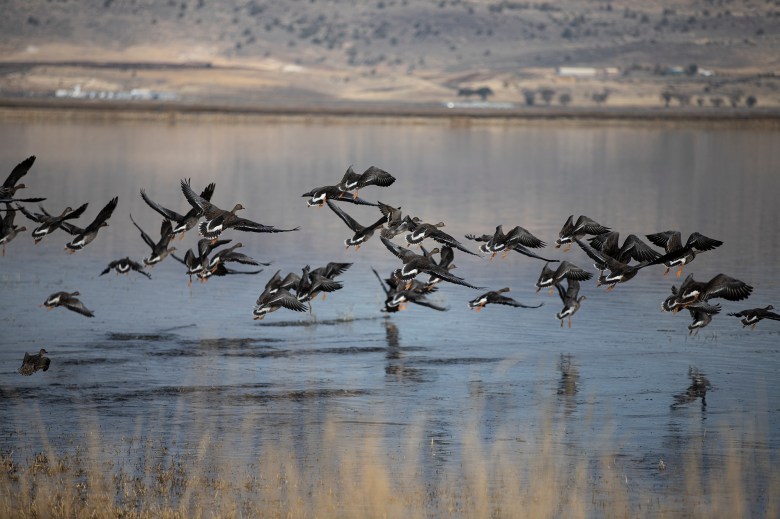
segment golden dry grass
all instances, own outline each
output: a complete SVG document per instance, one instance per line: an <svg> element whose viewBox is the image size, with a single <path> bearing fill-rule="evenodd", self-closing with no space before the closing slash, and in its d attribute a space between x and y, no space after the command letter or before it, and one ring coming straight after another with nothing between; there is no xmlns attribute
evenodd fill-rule
<svg viewBox="0 0 780 519"><path fill-rule="evenodd" d="M754 434L725 438L722 454L714 457L693 444L685 460L663 470L671 478L662 489L628 480L624 464L611 454L612 431L605 426L596 445L577 445L575 454L565 452L563 427L553 423L552 411L540 416L540 431L517 438L503 433L490 442L481 437L476 423L448 446L458 454L447 456L435 438L426 438L422 427L408 427L406 437L389 439L385 434L367 435L354 445L344 441L346 425L335 422L314 426L302 433L284 429L272 438L258 438L253 418L240 425L244 445L225 445L215 433L217 424L204 428L197 446L187 449L142 443L106 447L93 423L84 423L83 444L59 454L43 438L44 450L26 460L15 460L11 453L0 456L0 518L76 517L113 518L180 517L371 518L450 517L478 518L695 517L744 517L750 514L776 518L780 512L780 477L766 451L766 442L758 442Z"/></svg>

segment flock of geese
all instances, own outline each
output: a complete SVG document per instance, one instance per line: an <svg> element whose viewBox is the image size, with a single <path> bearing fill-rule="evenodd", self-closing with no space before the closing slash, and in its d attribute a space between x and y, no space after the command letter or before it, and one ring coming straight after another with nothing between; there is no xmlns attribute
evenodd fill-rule
<svg viewBox="0 0 780 519"><path fill-rule="evenodd" d="M535 288L558 292L563 307L556 315L562 327L579 310L586 297L579 295L582 282L590 280L594 274L568 261L546 258L534 252L547 244L519 225L506 232L500 224L492 234L466 234L465 238L476 243L477 253L443 230L444 222L429 223L401 211L401 207L361 199L358 191L371 186L388 187L397 180L389 173L373 166L359 174L350 166L338 183L316 188L303 194L309 207L328 207L353 233L343 241L346 248L359 249L376 234L386 249L402 263L385 278L372 268L386 296L382 312L395 313L412 303L438 311L448 310L427 298L444 282L482 290L453 273L455 253L475 256L517 253L545 262ZM261 233L294 232L300 228L282 229L237 216L241 203L226 211L211 202L216 184L211 183L198 194L185 178L179 184L189 209L182 214L158 204L142 188L139 193L148 206L162 216L160 236L156 241L129 216L151 253L140 262L127 257L111 261L100 275L114 271L119 274L137 273L151 279L144 267L158 264L170 255L184 265L191 285L193 276L203 283L212 276L258 273L263 270L239 270L226 266L230 263L257 266L268 266L237 250L244 245L219 238L228 230ZM677 277L698 255L719 247L723 243L694 231L683 244L680 231L667 231L645 236L656 250L633 233L620 242L620 234L583 215L575 220L572 214L563 225L554 246L567 251L575 244L585 252L599 272L596 283L611 291L619 284L628 282L644 268L663 264L666 276L675 267ZM28 229L14 223L18 212L37 225L31 233L36 244L60 228L71 237L64 247L71 255L92 243L107 224L118 204L118 197L112 198L84 228L71 223L87 210L87 202L75 209L68 207L55 216L39 205L40 212L31 211L25 204L45 201L41 198L19 198L16 193L27 186L19 182L36 162L34 155L17 164L0 189L0 200L5 212L0 221L0 241L3 257L11 240ZM331 263L317 268L303 267L300 273L274 273L255 302L253 317L258 320L277 310L310 311L313 298L344 288L338 279L353 263ZM676 312L687 308L692 319L688 333L696 334L721 311L721 305L712 300L742 301L750 296L754 287L722 273L707 281L696 281L690 273L679 286L673 285L670 294L661 304L663 311ZM543 306L524 304L506 295L510 290L509 286L484 293L468 302L468 306L478 312L491 303L526 309ZM78 298L79 292L60 292L50 295L41 306L51 309L60 306L90 318L95 315ZM780 320L770 305L727 314L739 318L744 327L754 327L763 319ZM342 208L343 203L377 207L380 215L367 226L361 225ZM26 375L49 368L50 360L42 347L37 355L26 353L19 373ZM182 258L175 254L171 242L196 226L200 236L196 250L188 249ZM427 250L423 241L436 242L435 248ZM392 240L402 234L402 246Z"/></svg>

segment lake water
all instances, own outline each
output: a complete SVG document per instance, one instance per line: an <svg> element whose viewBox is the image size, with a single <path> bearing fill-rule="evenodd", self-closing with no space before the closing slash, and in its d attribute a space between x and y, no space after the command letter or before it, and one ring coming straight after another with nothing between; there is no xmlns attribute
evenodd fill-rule
<svg viewBox="0 0 780 519"><path fill-rule="evenodd" d="M50 445L64 450L96 429L107 444L150 440L175 449L196 445L207 428L226 445L251 445L282 435L304 435L329 421L341 424L343 449L365 437L378 437L390 448L413 428L439 448L421 462L430 472L463 456L464 432L475 426L482 442L512 440L515 449L529 449L528 440L544 433L545 416L560 430L560 456L575 458L617 455L627 482L661 494L675 484L672 475L695 447L718 459L728 450L756 452L777 461L780 438L780 322L763 320L753 332L725 313L780 303L777 259L780 254L780 132L767 130L736 130L654 126L378 124L356 121L338 123L260 122L243 124L0 120L0 165L7 172L29 154L39 157L26 179L25 196L45 196L49 212L91 203L79 223L87 222L115 195L120 201L108 227L85 250L69 256L63 249L69 237L60 231L36 246L28 232L9 244L0 264L0 447L21 457ZM625 235L674 230L698 232L725 242L684 269L704 281L721 272L748 282L756 289L746 302L721 301L724 311L696 336L688 336L689 315L661 313L659 306L676 280L660 267L645 269L633 280L608 293L584 281L581 293L588 297L569 328L558 326L559 298L533 289L543 262L515 254L491 261L456 253L457 274L476 285L497 289L508 285L518 301L546 304L538 310L491 306L477 314L465 305L480 292L446 283L431 299L450 308L445 313L414 306L389 317L380 312L384 295L370 267L386 275L401 264L375 237L358 251L343 249L348 228L328 209L307 208L302 192L338 181L350 163L359 171L376 164L398 178L390 188L365 187L360 197L393 204L432 223L443 221L452 236L491 233L497 224L522 226L552 245L567 216L585 214ZM299 232L279 234L224 233L254 258L274 263L257 276L229 276L189 287L183 266L171 257L150 270L153 277L98 275L108 262L128 255L140 261L149 252L128 215L156 239L161 219L138 196L141 187L157 202L183 213L188 209L178 182L189 177L197 190L214 180L214 203L226 209L241 201L247 218L278 227L302 227ZM284 273L331 261L355 263L341 278L345 288L313 303L312 316L280 310L254 322L251 310L267 279L279 268ZM50 293L78 290L93 319L62 309L38 308ZM25 352L48 349L52 369L26 378L15 373ZM690 384L689 368L698 369L713 384L705 399L674 405ZM591 263L577 247L566 253L549 245L540 253L594 270ZM375 208L344 204L344 210L366 225L379 217ZM181 254L198 241L194 230L175 244ZM665 474L656 469L661 458L669 468Z"/></svg>

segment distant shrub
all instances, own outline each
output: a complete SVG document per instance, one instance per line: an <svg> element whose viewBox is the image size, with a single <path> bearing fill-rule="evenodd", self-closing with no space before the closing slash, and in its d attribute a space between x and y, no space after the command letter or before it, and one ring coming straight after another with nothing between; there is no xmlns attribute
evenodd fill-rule
<svg viewBox="0 0 780 519"><path fill-rule="evenodd" d="M755 106L757 103L757 99L755 96L751 95L745 99L745 103L747 107L751 108Z"/></svg>
<svg viewBox="0 0 780 519"><path fill-rule="evenodd" d="M572 98L571 94L567 93L563 93L558 96L558 101L561 105L565 107L569 105L571 103L572 99Z"/></svg>

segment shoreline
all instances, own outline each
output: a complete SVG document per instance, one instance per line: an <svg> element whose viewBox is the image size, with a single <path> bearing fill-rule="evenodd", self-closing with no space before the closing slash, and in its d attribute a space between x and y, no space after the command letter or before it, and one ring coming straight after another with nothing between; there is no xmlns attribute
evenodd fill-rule
<svg viewBox="0 0 780 519"><path fill-rule="evenodd" d="M614 107L588 108L550 106L522 107L458 106L450 107L437 103L345 102L322 103L305 101L298 103L252 104L223 103L212 101L194 102L82 100L78 99L0 98L0 117L23 119L131 121L196 122L230 122L277 121L330 124L345 120L378 123L430 124L435 122L456 126L467 126L473 124L537 124L541 123L610 124L658 124L756 129L780 128L780 110L769 108L724 108L716 109L702 108Z"/></svg>

